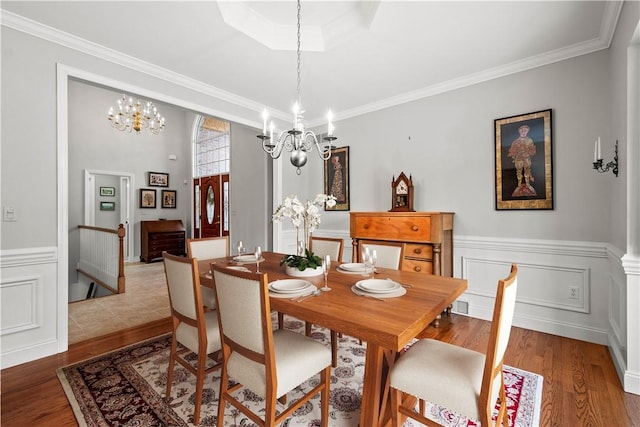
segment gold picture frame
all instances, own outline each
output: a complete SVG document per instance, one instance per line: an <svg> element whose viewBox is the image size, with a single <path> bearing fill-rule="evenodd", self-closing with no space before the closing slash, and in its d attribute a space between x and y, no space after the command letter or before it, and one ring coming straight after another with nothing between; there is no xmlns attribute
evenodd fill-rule
<svg viewBox="0 0 640 427"><path fill-rule="evenodd" d="M540 111L494 120L495 177L496 210L552 210L554 205L553 192L552 143L552 109Z"/></svg>
<svg viewBox="0 0 640 427"><path fill-rule="evenodd" d="M349 146L333 149L330 158L324 162L324 194L336 196L336 205L332 207L325 206L325 211L346 211L350 210L349 162Z"/></svg>

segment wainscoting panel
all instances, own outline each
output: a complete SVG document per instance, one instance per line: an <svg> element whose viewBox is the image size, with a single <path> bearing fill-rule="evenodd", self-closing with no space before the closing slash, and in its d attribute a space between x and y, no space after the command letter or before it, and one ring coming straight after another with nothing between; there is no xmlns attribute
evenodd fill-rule
<svg viewBox="0 0 640 427"><path fill-rule="evenodd" d="M519 269L517 303L513 325L525 328L606 345L607 341L610 281L608 256L605 245L588 242L574 242L487 238L456 236L454 240L454 276L468 279L468 290L459 299L463 304L455 304L454 308L465 307L469 316L489 320L492 315L497 282L508 275L511 263L516 263Z"/></svg>
<svg viewBox="0 0 640 427"><path fill-rule="evenodd" d="M37 328L41 326L42 307L42 276L29 276L31 277L16 278L4 281L0 285L0 301L3 301L2 307L0 336L25 331L31 329ZM13 304L9 305L4 303L6 301L19 301L23 304Z"/></svg>
<svg viewBox="0 0 640 427"><path fill-rule="evenodd" d="M0 337L1 359L1 369L53 354L58 353L57 314L58 290L57 285L57 248L31 248L22 250L2 251L0 255L0 267L3 273L0 279L1 323Z"/></svg>

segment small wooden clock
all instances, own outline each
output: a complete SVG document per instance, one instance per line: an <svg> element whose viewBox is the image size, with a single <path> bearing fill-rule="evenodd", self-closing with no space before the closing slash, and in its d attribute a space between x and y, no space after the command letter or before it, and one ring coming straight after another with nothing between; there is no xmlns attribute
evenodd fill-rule
<svg viewBox="0 0 640 427"><path fill-rule="evenodd" d="M411 174L408 179L402 171L396 180L394 177L391 184L392 190L392 207L389 211L391 212L402 211L414 212L414 191Z"/></svg>

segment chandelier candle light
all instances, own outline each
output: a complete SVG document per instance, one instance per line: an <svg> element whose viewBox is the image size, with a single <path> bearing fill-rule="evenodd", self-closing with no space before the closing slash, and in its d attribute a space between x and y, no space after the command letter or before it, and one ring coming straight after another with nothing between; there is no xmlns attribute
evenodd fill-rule
<svg viewBox="0 0 640 427"><path fill-rule="evenodd" d="M300 0L298 0L297 7L297 100L293 107L293 129L281 131L278 137L274 141L274 133L275 127L272 120L269 125L269 135L267 135L267 127L268 113L266 109L262 112L263 128L262 134L257 136L262 142L263 150L274 159L280 158L283 149L291 153L290 158L291 164L297 168L296 173L301 174L301 167L307 163L307 153L316 147L319 156L324 162L330 158L333 147L332 142L337 139L333 134L334 128L332 122L333 117L330 110L327 116L328 124L327 135L319 142L317 136L311 131L305 131L303 121L303 110L300 102L301 62ZM329 144L321 148L320 144Z"/></svg>
<svg viewBox="0 0 640 427"><path fill-rule="evenodd" d="M113 127L121 131L129 131L134 130L139 134L144 127L154 134L158 134L165 128L165 119L160 114L152 102L148 101L144 107L139 99L135 101L130 97L128 98L123 94L121 99L117 100L118 106L118 111L114 113L113 107L109 108L108 119Z"/></svg>

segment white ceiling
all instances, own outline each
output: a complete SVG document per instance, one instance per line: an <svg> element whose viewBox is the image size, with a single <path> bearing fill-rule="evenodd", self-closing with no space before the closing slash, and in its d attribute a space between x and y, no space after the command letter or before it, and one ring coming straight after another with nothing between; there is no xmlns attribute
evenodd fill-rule
<svg viewBox="0 0 640 427"><path fill-rule="evenodd" d="M308 125L319 124L330 107L338 120L606 48L610 43L621 8L621 2L601 1L401 1L385 0L360 2L303 0L301 7L302 21L302 70L301 95ZM287 118L296 93L296 52L291 50L274 50L255 40L257 38L274 47L296 48L296 5L294 1L224 2L192 1L2 1L2 24L12 26L19 21L24 29L26 18L83 39L61 35L74 44L91 42L91 50L111 56L124 54L177 74L200 82L227 99L258 111L266 107L277 117Z"/></svg>

